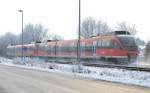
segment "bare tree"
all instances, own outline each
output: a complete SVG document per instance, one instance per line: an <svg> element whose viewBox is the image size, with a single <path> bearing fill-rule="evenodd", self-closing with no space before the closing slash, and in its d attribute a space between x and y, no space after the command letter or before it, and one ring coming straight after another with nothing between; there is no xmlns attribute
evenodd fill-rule
<svg viewBox="0 0 150 93"><path fill-rule="evenodd" d="M43 37L44 39L47 34L48 30L49 29L45 29L41 24L38 24L34 25L30 23L26 25L24 29L23 35L23 39L24 43L28 43L38 41L42 41ZM7 46L13 44L21 44L22 33L18 35L15 35L9 32L4 35L0 37L0 42L1 40L0 45L0 55L2 56L6 56Z"/></svg>
<svg viewBox="0 0 150 93"><path fill-rule="evenodd" d="M63 40L65 39L61 36L56 34L54 35L52 35L52 40Z"/></svg>
<svg viewBox="0 0 150 93"><path fill-rule="evenodd" d="M30 23L26 25L24 29L23 35L24 43L36 42L37 41L42 41L42 40L46 35L48 31L49 30L45 28L40 24L38 24L34 25ZM19 36L21 41L21 34Z"/></svg>
<svg viewBox="0 0 150 93"><path fill-rule="evenodd" d="M102 22L100 19L96 24L96 28L95 32L96 36L102 34L104 34L111 31L110 27L108 26L106 22Z"/></svg>
<svg viewBox="0 0 150 93"><path fill-rule="evenodd" d="M95 36L106 33L107 32L111 31L111 30L107 24L107 23L100 20L98 20L98 21L91 17L87 17L89 18L84 19L81 25L81 36L84 38L89 38L93 36Z"/></svg>
<svg viewBox="0 0 150 93"><path fill-rule="evenodd" d="M47 35L48 29L46 29L40 24L36 24L34 28L34 34L33 32L34 37L34 41L42 41L43 38Z"/></svg>
<svg viewBox="0 0 150 93"><path fill-rule="evenodd" d="M116 29L119 30L128 31L132 34L135 35L137 32L136 26L134 25L129 24L126 22L120 22L122 23L118 23Z"/></svg>
<svg viewBox="0 0 150 93"><path fill-rule="evenodd" d="M65 39L61 36L56 34L47 34L45 38L43 40L44 42L48 40L63 40Z"/></svg>
<svg viewBox="0 0 150 93"><path fill-rule="evenodd" d="M9 32L7 33L3 36L0 37L0 42L1 40L0 45L0 55L2 56L6 56L7 46L11 44L15 44L18 43L17 40L17 36Z"/></svg>
<svg viewBox="0 0 150 93"><path fill-rule="evenodd" d="M89 17L85 19L84 19L81 25L81 36L84 38L88 38L92 36L93 36L94 31L96 26L96 22L95 19L94 19L90 17Z"/></svg>
<svg viewBox="0 0 150 93"><path fill-rule="evenodd" d="M29 43L34 41L34 37L33 34L35 33L34 26L34 25L30 23L26 25L25 26L23 33L23 42L25 43ZM21 45L21 40L22 34L21 36L22 32L19 36L20 38L20 43Z"/></svg>

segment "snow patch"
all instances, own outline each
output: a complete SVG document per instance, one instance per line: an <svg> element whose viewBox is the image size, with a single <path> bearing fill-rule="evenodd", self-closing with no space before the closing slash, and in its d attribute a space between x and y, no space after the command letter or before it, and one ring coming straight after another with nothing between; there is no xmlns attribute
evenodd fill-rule
<svg viewBox="0 0 150 93"><path fill-rule="evenodd" d="M37 70L50 72L55 73L60 73L62 74L74 76L87 78L99 80L103 80L107 81L118 82L128 84L138 85L141 86L150 87L150 72L135 71L125 70L126 69L109 68L91 67L84 66L80 65L79 66L77 65L59 64L55 63L41 62L41 60L34 60L28 59L24 61L23 62L19 59L12 60L4 58L0 58L0 64L11 66L19 67L21 68L32 69Z"/></svg>

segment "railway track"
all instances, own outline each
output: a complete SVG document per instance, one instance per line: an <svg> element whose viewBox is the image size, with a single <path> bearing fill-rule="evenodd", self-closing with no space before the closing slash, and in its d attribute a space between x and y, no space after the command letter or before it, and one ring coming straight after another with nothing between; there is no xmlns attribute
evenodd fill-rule
<svg viewBox="0 0 150 93"><path fill-rule="evenodd" d="M124 69L128 70L139 71L150 72L150 68L146 67L133 66L119 65L114 65L110 64L112 65L104 64L82 64L85 66L99 67L112 68Z"/></svg>
<svg viewBox="0 0 150 93"><path fill-rule="evenodd" d="M111 68L123 69L127 70L138 71L150 72L150 67L142 67L134 65L132 66L127 65L123 65L113 64L113 62L104 62L106 63L102 62L80 62L80 63L68 61L64 61L56 60L58 61L52 60L54 61L48 61L48 64L50 62L51 63L66 64L75 65L82 64L83 66L96 67Z"/></svg>
<svg viewBox="0 0 150 93"><path fill-rule="evenodd" d="M66 62L62 61L64 62L58 61L54 63L65 64L70 64L70 65L74 64L78 65L76 64L81 64L85 66L93 67L97 67L110 68L124 69L128 70L137 71L139 71L150 72L150 67L146 67L134 66L123 65L109 64L101 63L95 62L97 63L93 63L89 62L91 63L85 62L76 63L74 62Z"/></svg>

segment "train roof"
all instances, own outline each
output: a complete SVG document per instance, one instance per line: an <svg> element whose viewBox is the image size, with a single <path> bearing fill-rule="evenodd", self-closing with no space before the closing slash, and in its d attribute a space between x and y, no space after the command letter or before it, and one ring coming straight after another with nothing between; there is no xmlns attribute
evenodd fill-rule
<svg viewBox="0 0 150 93"><path fill-rule="evenodd" d="M131 35L130 32L126 31L111 31L113 32L109 32L106 34L113 35Z"/></svg>
<svg viewBox="0 0 150 93"><path fill-rule="evenodd" d="M118 37L132 37L132 35L127 31L113 31L111 32L105 33L105 34L94 37L83 39L81 39L81 43L83 41L89 41L90 42L94 40L101 39L112 39ZM58 42L58 44L63 44L61 43L65 44L77 42L77 39L73 39L71 40L60 40L62 41L49 40L46 42L37 42L28 44L24 44L23 46L25 47L35 46L36 44L43 45L47 45L52 44L50 45L55 45L56 42ZM12 47L22 47L22 46L23 45L9 45L7 48Z"/></svg>

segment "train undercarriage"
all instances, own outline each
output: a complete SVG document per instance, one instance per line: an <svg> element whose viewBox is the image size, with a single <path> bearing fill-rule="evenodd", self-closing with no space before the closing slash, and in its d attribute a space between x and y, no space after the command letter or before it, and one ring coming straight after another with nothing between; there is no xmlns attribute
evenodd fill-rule
<svg viewBox="0 0 150 93"><path fill-rule="evenodd" d="M99 64L97 63L113 64L124 65L128 65L133 63L136 62L136 58L134 57L131 58L127 57L122 58L108 57L81 57L80 59L80 63L86 63L90 64L91 62L91 64L95 63ZM31 57L27 56L23 58L28 58L33 59L31 58L35 59L33 58L38 58L46 62L52 62L63 63L67 64L72 63L77 63L78 61L77 62L77 57L75 56L67 57L69 56L62 56L64 57L60 56L29 56ZM13 58L15 57L10 57Z"/></svg>

